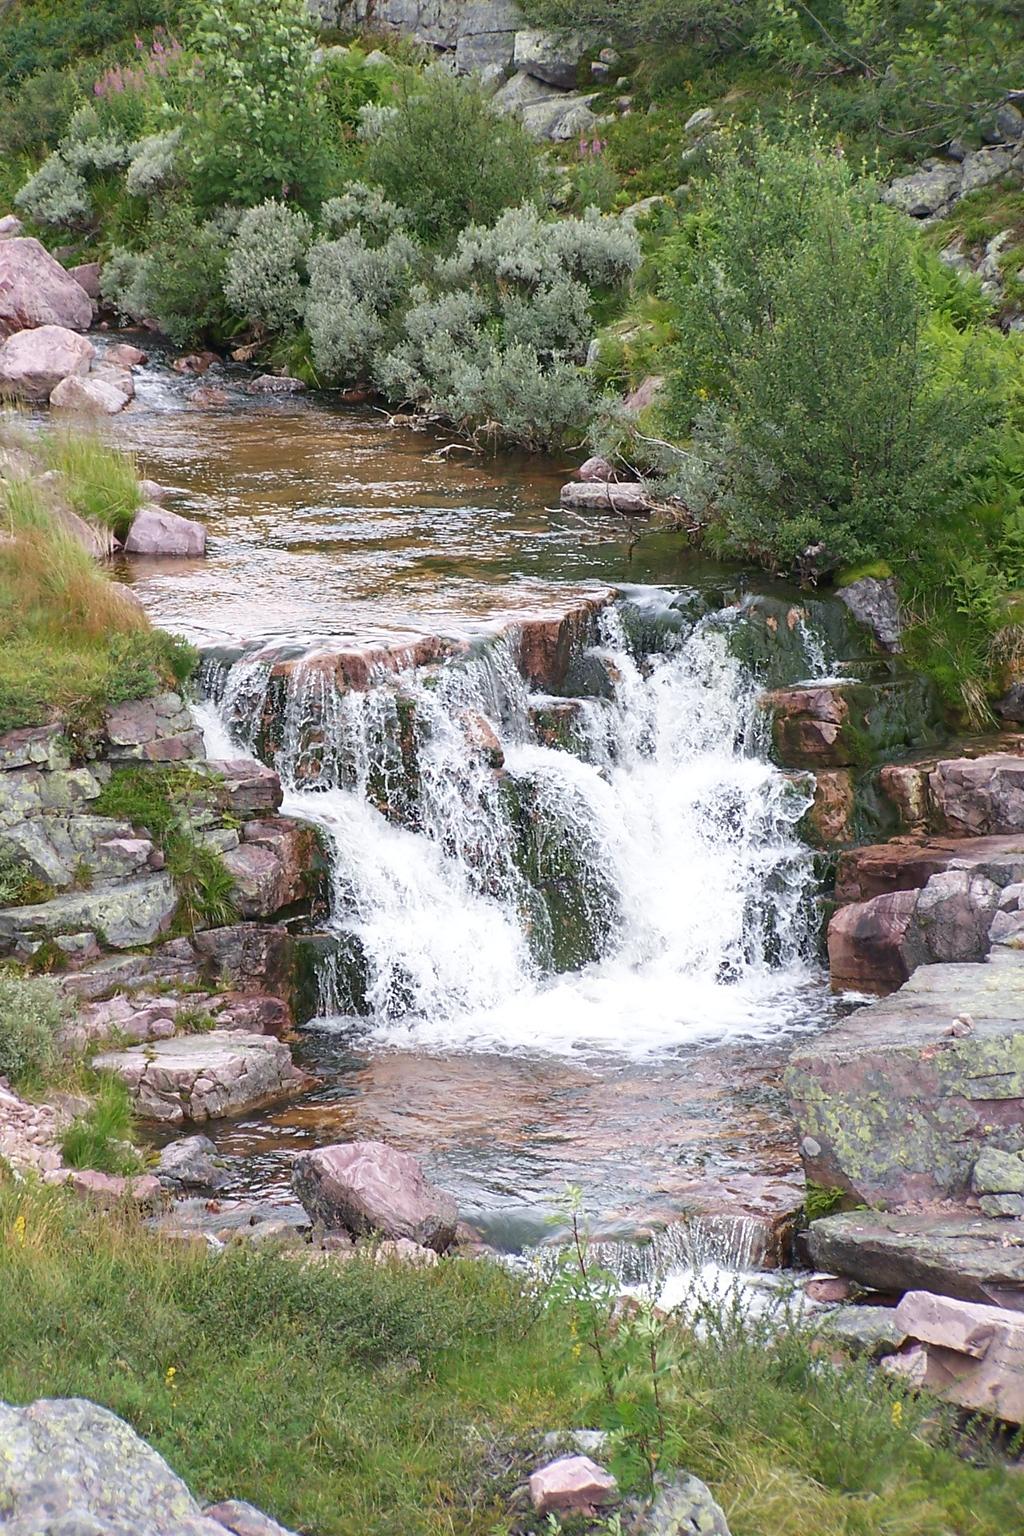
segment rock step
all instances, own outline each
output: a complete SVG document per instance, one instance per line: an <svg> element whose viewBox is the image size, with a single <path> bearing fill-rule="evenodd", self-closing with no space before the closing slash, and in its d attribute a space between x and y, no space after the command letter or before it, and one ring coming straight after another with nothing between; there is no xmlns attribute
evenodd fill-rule
<svg viewBox="0 0 1024 1536"><path fill-rule="evenodd" d="M923 1290L1024 1313L1024 1227L1015 1232L1013 1224L964 1212L895 1214L860 1210L822 1218L812 1223L806 1239L814 1265L851 1278L869 1289L887 1292Z"/></svg>
<svg viewBox="0 0 1024 1536"><path fill-rule="evenodd" d="M168 1124L199 1123L288 1100L309 1088L313 1080L294 1066L289 1048L276 1038L237 1031L214 1030L208 1033L155 1041L122 1051L103 1053L94 1059L95 1068L116 1073L129 1089L137 1113L143 1118Z"/></svg>

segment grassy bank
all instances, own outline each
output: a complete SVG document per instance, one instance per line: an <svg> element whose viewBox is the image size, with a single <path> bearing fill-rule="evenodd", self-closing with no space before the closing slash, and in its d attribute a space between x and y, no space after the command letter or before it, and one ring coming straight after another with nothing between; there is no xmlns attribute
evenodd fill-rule
<svg viewBox="0 0 1024 1536"><path fill-rule="evenodd" d="M547 1301L498 1266L455 1259L424 1273L357 1260L338 1270L238 1248L218 1257L145 1234L128 1215L101 1222L57 1193L9 1186L0 1188L4 1284L0 1291L0 1398L23 1402L40 1395L86 1395L127 1417L203 1497L244 1496L298 1529L328 1536L493 1536L538 1527L509 1507L515 1488L537 1460L537 1435L552 1428L610 1423L621 1432L615 1463L626 1478L638 1465L627 1452L647 1390L636 1357L611 1350L613 1401L609 1401L588 1346L588 1317L570 1297ZM672 1326L658 1339L670 1458L709 1481L739 1536L1005 1536L1019 1521L1019 1477L987 1462L984 1437L978 1436L976 1467L954 1455L947 1442L952 1428L933 1404L917 1405L859 1367L831 1368L797 1336L744 1335L727 1313L702 1340Z"/></svg>
<svg viewBox="0 0 1024 1536"><path fill-rule="evenodd" d="M113 532L121 532L138 502L137 481L129 459L97 439L53 433L31 438L13 418L0 422L0 447L10 454L6 477L0 480L0 731L64 720L73 736L85 736L100 725L104 708L129 699L142 697L185 680L195 659L192 650L154 627L123 587L111 580L98 557Z"/></svg>

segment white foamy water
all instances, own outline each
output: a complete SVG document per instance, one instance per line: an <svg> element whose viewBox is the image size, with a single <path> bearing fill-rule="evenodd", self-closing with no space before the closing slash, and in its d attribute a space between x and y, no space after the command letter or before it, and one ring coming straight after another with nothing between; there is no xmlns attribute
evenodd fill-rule
<svg viewBox="0 0 1024 1536"><path fill-rule="evenodd" d="M589 661L606 680L609 697L585 699L578 710L579 754L540 744L530 716L532 700L502 639L465 661L385 679L367 692L339 694L321 670L300 671L290 679L275 763L287 787L284 811L322 826L332 848L332 926L360 947L365 960L367 1015L358 1024L372 1040L406 1048L648 1056L699 1040L771 1036L812 1022L817 975L811 960L811 859L793 832L808 798L761 756L756 686L729 652L720 627L700 621L667 651L639 662L630 649L618 611L610 608ZM206 710L211 756L235 755L254 744L270 678L266 663L245 660L210 680L219 711ZM552 964L567 931L585 933L584 962L557 974ZM503 775L470 742L490 729L504 751ZM338 1008L335 972L326 965L321 989L324 1011ZM352 1017L327 1017L320 1027L351 1030Z"/></svg>

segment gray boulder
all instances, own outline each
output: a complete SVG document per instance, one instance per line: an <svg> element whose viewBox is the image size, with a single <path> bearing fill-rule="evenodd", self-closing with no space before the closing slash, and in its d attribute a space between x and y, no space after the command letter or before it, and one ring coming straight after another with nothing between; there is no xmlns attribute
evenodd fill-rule
<svg viewBox="0 0 1024 1536"><path fill-rule="evenodd" d="M91 300L80 285L36 239L16 237L0 240L0 338L22 330L52 325L76 331L86 331L92 322L93 308Z"/></svg>
<svg viewBox="0 0 1024 1536"><path fill-rule="evenodd" d="M208 1033L163 1040L96 1057L96 1068L115 1072L128 1087L139 1116L172 1125L188 1121L199 1123L279 1102L303 1092L312 1080L294 1066L288 1046L272 1037L244 1032L215 1030Z"/></svg>
<svg viewBox="0 0 1024 1536"><path fill-rule="evenodd" d="M114 949L129 949L150 944L169 927L177 906L177 897L170 875L155 872L115 885L65 894L47 902L29 906L7 908L0 912L0 952L32 947L34 943L61 935L91 932L101 935L106 945Z"/></svg>
<svg viewBox="0 0 1024 1536"><path fill-rule="evenodd" d="M526 29L515 32L513 62L515 68L547 83L565 90L572 90L576 85L579 65L586 53L598 45L601 39L583 33Z"/></svg>
<svg viewBox="0 0 1024 1536"><path fill-rule="evenodd" d="M942 212L956 199L961 187L962 167L958 163L930 161L921 170L894 180L882 193L882 201L913 218L927 218Z"/></svg>
<svg viewBox="0 0 1024 1536"><path fill-rule="evenodd" d="M813 1264L846 1276L871 1289L900 1292L921 1289L965 1300L992 1304L1019 1312L1024 1311L1024 1243L1008 1242L1005 1222L969 1214L890 1213L871 1211L858 1211L821 1218L811 1224L806 1238Z"/></svg>
<svg viewBox="0 0 1024 1536"><path fill-rule="evenodd" d="M232 1166L230 1160L220 1156L214 1143L205 1135L193 1135L171 1143L162 1149L156 1167L156 1175L163 1186L179 1190L219 1190L232 1181Z"/></svg>
<svg viewBox="0 0 1024 1536"><path fill-rule="evenodd" d="M158 506L144 506L136 515L124 545L125 552L129 554L154 556L193 557L203 556L206 548L206 531L202 524Z"/></svg>
<svg viewBox="0 0 1024 1536"><path fill-rule="evenodd" d="M877 1359L894 1352L903 1344L906 1336L896 1321L893 1311L889 1307L853 1304L841 1306L827 1316L821 1324L822 1335L828 1340L834 1341L851 1354Z"/></svg>
<svg viewBox="0 0 1024 1536"><path fill-rule="evenodd" d="M455 1241L458 1212L454 1199L428 1182L418 1159L374 1140L328 1146L300 1156L295 1163L292 1181L295 1192L309 1215L329 1228L342 1228L357 1235L375 1233L390 1239L406 1238L442 1253Z"/></svg>
<svg viewBox="0 0 1024 1536"><path fill-rule="evenodd" d="M882 647L893 654L901 651L902 617L895 578L882 579L871 577L864 577L837 590L836 595L846 606L855 620L871 630Z"/></svg>
<svg viewBox="0 0 1024 1536"><path fill-rule="evenodd" d="M561 488L559 499L562 507L583 511L612 512L624 515L647 515L651 509L651 503L642 485L630 482L616 483L605 481L580 481L568 483Z"/></svg>
<svg viewBox="0 0 1024 1536"><path fill-rule="evenodd" d="M731 1536L725 1515L707 1485L693 1475L684 1475L669 1486L658 1493L641 1527L643 1536Z"/></svg>
<svg viewBox="0 0 1024 1536"><path fill-rule="evenodd" d="M175 1475L161 1457L112 1412L84 1399L42 1399L22 1408L0 1403L0 1506L4 1536L170 1536L224 1536L225 1526L205 1516L184 1482Z"/></svg>

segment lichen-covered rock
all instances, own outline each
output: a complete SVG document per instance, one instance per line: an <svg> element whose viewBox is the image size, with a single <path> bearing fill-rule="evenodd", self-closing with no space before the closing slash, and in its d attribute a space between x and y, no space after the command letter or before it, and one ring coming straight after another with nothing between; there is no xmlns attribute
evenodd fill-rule
<svg viewBox="0 0 1024 1536"><path fill-rule="evenodd" d="M175 1190L219 1190L231 1181L233 1174L230 1160L219 1155L215 1144L207 1137L201 1134L183 1138L162 1148L156 1167L156 1176L162 1186Z"/></svg>
<svg viewBox="0 0 1024 1536"><path fill-rule="evenodd" d="M183 1481L176 1476L160 1456L110 1411L84 1399L41 1399L23 1408L0 1403L0 1507L4 1512L4 1536L145 1536L224 1536L224 1526L204 1516Z"/></svg>
<svg viewBox="0 0 1024 1536"><path fill-rule="evenodd" d="M882 648L892 654L902 650L902 619L897 587L894 578L864 577L837 590L837 596L847 607L856 621L862 624L872 632Z"/></svg>
<svg viewBox="0 0 1024 1536"><path fill-rule="evenodd" d="M522 29L515 34L513 60L515 69L563 90L572 90L576 85L579 66L587 52L598 48L602 40L594 34L576 33L564 31L550 32L537 29Z"/></svg>
<svg viewBox="0 0 1024 1536"><path fill-rule="evenodd" d="M855 1012L844 1023L794 1050L784 1080L801 1142L807 1180L828 1188L841 1188L866 1203L899 1206L929 1200L966 1197L977 1158L988 1144L1013 1153L1024 1149L1024 964L990 961L985 964L927 965L918 970L897 994Z"/></svg>
<svg viewBox="0 0 1024 1536"><path fill-rule="evenodd" d="M357 1234L379 1233L392 1240L404 1238L442 1253L454 1242L458 1215L454 1199L428 1182L418 1159L378 1141L367 1141L328 1146L300 1156L295 1162L292 1181L296 1194L311 1217L329 1228L338 1228Z"/></svg>
<svg viewBox="0 0 1024 1536"><path fill-rule="evenodd" d="M906 1336L895 1320L893 1311L889 1307L865 1305L843 1305L827 1315L820 1325L823 1337L838 1344L850 1354L877 1359L892 1353L902 1345Z"/></svg>
<svg viewBox="0 0 1024 1536"><path fill-rule="evenodd" d="M29 402L46 402L61 381L72 376L87 374L95 350L91 342L71 329L60 325L46 324L34 329L16 332L0 345L0 397L10 397ZM0 264L7 242L0 244Z"/></svg>
<svg viewBox="0 0 1024 1536"><path fill-rule="evenodd" d="M150 944L169 927L177 907L177 898L171 878L163 872L144 876L119 884L66 894L44 903L0 910L0 952L9 953L22 946L30 951L33 943L62 934L96 933L109 948L127 949Z"/></svg>
<svg viewBox="0 0 1024 1536"><path fill-rule="evenodd" d="M70 768L70 756L67 742L59 725L44 726L18 729L0 735L0 771L5 772L24 767L36 767L53 770Z"/></svg>
<svg viewBox="0 0 1024 1536"><path fill-rule="evenodd" d="M56 326L75 331L87 331L92 321L93 308L91 301L80 285L36 239L15 237L0 241L0 337L39 327Z"/></svg>
<svg viewBox="0 0 1024 1536"><path fill-rule="evenodd" d="M869 1289L897 1293L920 1289L1024 1312L1024 1243L1007 1242L1006 1223L972 1214L897 1213L858 1211L824 1217L811 1224L806 1239L813 1264L850 1277Z"/></svg>
<svg viewBox="0 0 1024 1536"><path fill-rule="evenodd" d="M273 1037L220 1030L162 1041L97 1056L95 1067L116 1073L128 1087L139 1116L166 1123L199 1122L228 1116L293 1097L308 1087L311 1080L294 1066L288 1047Z"/></svg>
<svg viewBox="0 0 1024 1536"><path fill-rule="evenodd" d="M187 705L178 693L166 692L149 698L128 701L107 712L105 722L109 758L113 761L131 760L163 762L202 759L205 754L202 736Z"/></svg>
<svg viewBox="0 0 1024 1536"><path fill-rule="evenodd" d="M222 855L223 859L235 882L235 900L241 914L246 917L267 916L305 899L315 886L317 877L318 847L314 831L310 825L285 818L274 818L247 823L243 829L244 843Z"/></svg>
<svg viewBox="0 0 1024 1536"><path fill-rule="evenodd" d="M1007 1152L994 1147L985 1147L980 1154L972 1172L972 1189L980 1195L997 1194L1024 1195L1024 1154Z"/></svg>
<svg viewBox="0 0 1024 1536"><path fill-rule="evenodd" d="M658 1492L642 1526L643 1536L730 1536L730 1530L724 1513L706 1484L695 1476L683 1474L668 1487Z"/></svg>
<svg viewBox="0 0 1024 1536"><path fill-rule="evenodd" d="M882 193L882 201L913 218L927 218L943 211L955 201L961 187L962 166L954 162L928 161L921 170L895 179Z"/></svg>

